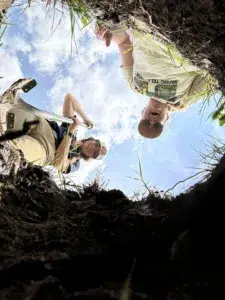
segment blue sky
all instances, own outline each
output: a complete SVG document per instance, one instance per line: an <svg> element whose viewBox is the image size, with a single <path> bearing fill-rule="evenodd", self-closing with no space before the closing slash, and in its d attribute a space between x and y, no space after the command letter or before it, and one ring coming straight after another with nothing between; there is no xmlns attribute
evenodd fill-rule
<svg viewBox="0 0 225 300"><path fill-rule="evenodd" d="M96 127L91 131L80 129L79 138L92 135L105 139L109 149L107 157L102 161L97 161L87 164L83 163L80 170L69 176L78 184L83 183L95 178L97 170L103 173L103 177L109 188L117 188L123 190L128 196L142 189L139 181L128 178L130 177L138 177L134 171L138 171L138 154L141 161L143 176L149 186L154 186L160 190L167 190L177 182L196 173L195 168L201 167L201 159L195 150L204 151L204 143L209 140L209 135L220 138L224 136L224 129L220 127L208 117L214 106L214 99L211 100L203 115L199 115L201 103L196 104L186 111L172 114L163 134L159 139L153 140L144 139L138 135L137 128L138 120L147 98L130 90L121 73L119 56L115 45L105 49L104 44L95 38L91 26L81 32L77 25L75 33L76 47L73 43L73 51L71 55L70 19L66 12L62 15L56 12L53 23L53 14L51 10L47 12L45 6L40 4L28 9L22 14L14 9L9 10L10 20L14 25L8 27L3 39L4 45L0 49L0 76L4 76L0 81L0 91L4 90L15 80L21 77L34 77L39 85L28 94L23 96L28 102L40 108L60 113L64 95L68 92L73 93L82 104L90 117L95 121ZM175 194L185 190L193 181L177 186L174 192Z"/></svg>

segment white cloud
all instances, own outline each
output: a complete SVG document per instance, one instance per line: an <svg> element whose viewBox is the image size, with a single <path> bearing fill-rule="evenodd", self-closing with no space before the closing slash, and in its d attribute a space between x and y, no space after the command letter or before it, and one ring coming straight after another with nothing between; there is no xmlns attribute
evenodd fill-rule
<svg viewBox="0 0 225 300"><path fill-rule="evenodd" d="M29 57L30 62L34 64L38 70L47 74L54 74L55 71L60 72L61 68L67 64L73 56L76 62L81 58L82 68L88 66L95 61L97 56L99 58L102 52L107 53L115 51L115 47L109 48L104 47L104 44L100 45L96 39L92 39L91 42L84 41L84 39L88 39L94 33L87 33L88 27L81 31L82 25L78 18L75 25L74 37L71 36L71 21L68 13L65 9L62 13L55 10L46 10L44 3L27 10L26 11L23 17L23 30L30 34L30 42L33 46L33 50ZM91 48L92 54L88 53ZM71 42L72 44L72 53L71 50Z"/></svg>
<svg viewBox="0 0 225 300"><path fill-rule="evenodd" d="M23 74L21 68L21 64L17 56L8 52L5 47L1 47L3 48L0 48L0 77L4 77L0 79L0 93L4 92L14 81L18 80L18 78L23 77Z"/></svg>
<svg viewBox="0 0 225 300"><path fill-rule="evenodd" d="M4 43L7 47L7 51L9 51L16 54L17 52L21 52L25 54L29 53L32 49L30 44L28 40L27 40L23 37L16 34L15 33L11 35L9 30L9 32L6 31L5 35L4 36Z"/></svg>

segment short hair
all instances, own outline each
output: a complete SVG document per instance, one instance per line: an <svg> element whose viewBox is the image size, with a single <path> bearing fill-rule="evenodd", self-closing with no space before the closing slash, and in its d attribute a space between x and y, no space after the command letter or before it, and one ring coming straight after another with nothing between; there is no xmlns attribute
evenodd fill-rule
<svg viewBox="0 0 225 300"><path fill-rule="evenodd" d="M149 120L143 119L139 121L138 130L141 135L146 138L152 138L150 139L156 138L160 136L163 130L163 126L162 124L158 122L151 124Z"/></svg>

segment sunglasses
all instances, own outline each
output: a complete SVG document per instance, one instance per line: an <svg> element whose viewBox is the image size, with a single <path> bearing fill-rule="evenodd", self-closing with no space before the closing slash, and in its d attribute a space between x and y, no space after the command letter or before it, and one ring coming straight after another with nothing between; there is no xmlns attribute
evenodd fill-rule
<svg viewBox="0 0 225 300"><path fill-rule="evenodd" d="M158 129L162 129L163 127L163 126L160 122L156 122L152 124L149 120L143 120L142 123L144 127L150 127L152 125L153 128Z"/></svg>

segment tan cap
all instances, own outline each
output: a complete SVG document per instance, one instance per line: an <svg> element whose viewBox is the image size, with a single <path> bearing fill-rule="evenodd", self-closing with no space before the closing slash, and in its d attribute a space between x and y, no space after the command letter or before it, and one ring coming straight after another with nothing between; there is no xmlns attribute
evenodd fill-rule
<svg viewBox="0 0 225 300"><path fill-rule="evenodd" d="M103 158L106 154L107 153L107 149L105 143L99 140L98 139L100 146L100 150L98 156L95 158L98 160L104 159Z"/></svg>

